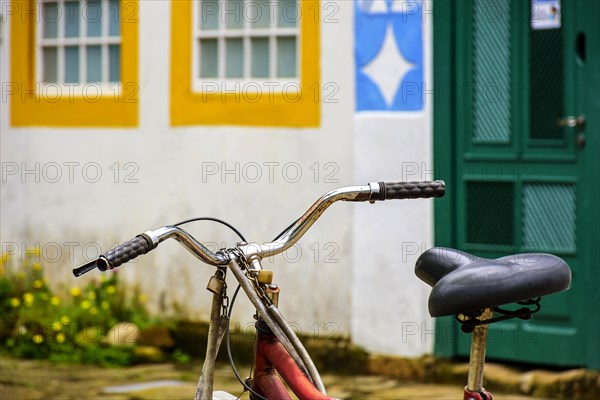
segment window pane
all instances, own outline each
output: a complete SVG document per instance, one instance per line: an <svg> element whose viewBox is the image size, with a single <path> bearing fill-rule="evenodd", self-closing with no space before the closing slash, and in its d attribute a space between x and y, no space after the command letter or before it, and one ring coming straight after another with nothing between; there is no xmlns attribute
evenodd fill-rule
<svg viewBox="0 0 600 400"><path fill-rule="evenodd" d="M109 36L120 36L120 5L119 0L109 0Z"/></svg>
<svg viewBox="0 0 600 400"><path fill-rule="evenodd" d="M297 76L296 69L297 60L296 53L296 37L279 37L277 40L277 77L284 78L292 78Z"/></svg>
<svg viewBox="0 0 600 400"><path fill-rule="evenodd" d="M80 34L80 7L79 2L75 1L69 1L65 3L65 14L64 18L65 22L65 37L78 37Z"/></svg>
<svg viewBox="0 0 600 400"><path fill-rule="evenodd" d="M79 46L66 46L64 53L65 63L64 61L65 69L65 76L64 81L67 83L79 83Z"/></svg>
<svg viewBox="0 0 600 400"><path fill-rule="evenodd" d="M227 29L242 29L244 24L243 15L243 0L229 0L221 3L224 8L223 12L225 19L225 24Z"/></svg>
<svg viewBox="0 0 600 400"><path fill-rule="evenodd" d="M57 82L57 47L44 47L42 51L43 53L43 82Z"/></svg>
<svg viewBox="0 0 600 400"><path fill-rule="evenodd" d="M218 29L219 21L219 0L202 0L200 3L200 28L203 30L214 30Z"/></svg>
<svg viewBox="0 0 600 400"><path fill-rule="evenodd" d="M87 78L87 82L102 82L102 76L101 72L102 68L102 61L101 46L97 45L92 46L87 46Z"/></svg>
<svg viewBox="0 0 600 400"><path fill-rule="evenodd" d="M268 2L260 0L251 0L248 4L244 13L245 17L247 17L250 24L252 28L265 28L269 27L270 15L270 7Z"/></svg>
<svg viewBox="0 0 600 400"><path fill-rule="evenodd" d="M200 41L200 78L218 78L218 44L216 39L208 39Z"/></svg>
<svg viewBox="0 0 600 400"><path fill-rule="evenodd" d="M102 36L102 17L101 0L88 0L85 10L83 14L87 22L87 36L92 37Z"/></svg>
<svg viewBox="0 0 600 400"><path fill-rule="evenodd" d="M252 49L251 53L252 65L252 69L251 76L257 78L269 78L269 62L270 58L269 51L269 38L252 38L251 41Z"/></svg>
<svg viewBox="0 0 600 400"><path fill-rule="evenodd" d="M243 77L244 62L243 53L243 39L226 39L226 78L239 78Z"/></svg>
<svg viewBox="0 0 600 400"><path fill-rule="evenodd" d="M49 3L43 3L42 13L43 23L43 38L56 38L58 35L58 26L59 16L58 5L54 2Z"/></svg>
<svg viewBox="0 0 600 400"><path fill-rule="evenodd" d="M109 45L109 82L120 82L120 45Z"/></svg>
<svg viewBox="0 0 600 400"><path fill-rule="evenodd" d="M300 13L299 10L299 5L296 0L279 0L278 17L278 27L295 27L298 22Z"/></svg>

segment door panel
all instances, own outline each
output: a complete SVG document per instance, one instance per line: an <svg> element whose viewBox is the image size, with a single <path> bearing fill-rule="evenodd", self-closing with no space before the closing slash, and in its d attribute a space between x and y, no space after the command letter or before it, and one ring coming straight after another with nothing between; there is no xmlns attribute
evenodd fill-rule
<svg viewBox="0 0 600 400"><path fill-rule="evenodd" d="M453 25L454 66L447 75L457 88L472 88L471 96L462 96L454 106L453 133L456 145L449 150L455 167L449 180L454 187L449 192L452 199L436 207L436 244L451 246L484 257L493 258L509 254L540 252L556 254L568 262L574 274L570 291L543 297L541 311L531 321L512 320L490 326L488 358L560 365L595 365L588 355L593 331L589 319L590 306L598 315L598 304L590 305L590 285L598 292L598 267L589 263L597 246L590 247L589 235L599 236L589 217L597 215L598 198L590 188L599 184L600 178L597 173L594 182L589 181L589 172L597 163L598 153L589 157L594 150L577 143L578 135L598 135L599 103L590 102L600 91L600 84L590 63L598 64L599 53L588 46L599 40L597 18L600 14L600 2L563 2L557 11L561 21L540 29L533 21L536 1L494 0L455 4L454 15L470 16L462 23ZM468 356L470 336L460 333L455 323L454 344L448 344L447 335L435 344L445 356L449 353ZM438 216L443 209L455 215L451 229L438 231ZM568 126L566 117L590 113L590 104L594 114L585 126ZM586 62L581 60L581 32L585 32ZM434 117L438 123L447 111L441 110ZM598 148L596 138L589 138L589 143ZM444 41L435 38L436 30L434 25L435 47ZM590 199L595 199L596 209L590 206ZM436 160L441 147L436 145ZM434 127L437 142L439 128ZM448 326L445 320L438 327Z"/></svg>

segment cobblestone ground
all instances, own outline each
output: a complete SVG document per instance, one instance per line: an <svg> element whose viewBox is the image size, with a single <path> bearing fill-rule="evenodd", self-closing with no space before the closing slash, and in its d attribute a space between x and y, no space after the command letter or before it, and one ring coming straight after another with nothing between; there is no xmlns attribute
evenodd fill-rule
<svg viewBox="0 0 600 400"><path fill-rule="evenodd" d="M2 356L0 360L0 400L35 399L147 400L151 399L188 400L193 399L200 365L194 365L183 367L169 364L144 365L125 368L103 368L92 366L68 365L57 365L42 361L32 361L18 360ZM344 399L383 399L387 400L400 399L434 399L453 400L462 399L462 389L458 387L409 383L378 376L342 376L325 374L323 379L330 395ZM141 390L128 393L106 393L104 388L159 380L173 380L182 381L183 385ZM240 394L240 387L228 365L221 365L216 372L216 389L224 390L236 395ZM533 398L517 395L495 393L494 400L525 400ZM245 393L240 399L249 398ZM247 368L239 369L247 373Z"/></svg>

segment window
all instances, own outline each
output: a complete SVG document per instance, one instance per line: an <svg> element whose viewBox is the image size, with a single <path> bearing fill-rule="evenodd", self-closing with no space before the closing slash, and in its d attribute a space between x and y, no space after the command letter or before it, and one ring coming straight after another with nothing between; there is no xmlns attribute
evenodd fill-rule
<svg viewBox="0 0 600 400"><path fill-rule="evenodd" d="M172 38L171 121L173 125L217 124L234 125L291 126L318 126L320 115L319 86L319 2L311 0L196 0L191 2L181 1L172 3Z"/></svg>
<svg viewBox="0 0 600 400"><path fill-rule="evenodd" d="M283 83L298 83L298 75L299 5L297 0L284 0L267 2L263 0L203 0L194 3L194 50L193 63L195 90L202 91L202 81L207 80L213 83L215 79L224 82L245 82L277 81Z"/></svg>
<svg viewBox="0 0 600 400"><path fill-rule="evenodd" d="M120 45L121 41L120 22L120 0L88 0L76 1L70 0L50 1L46 0L41 3L39 19L42 25L37 32L37 45L38 57L41 61L38 66L38 82L75 84L80 83L120 83Z"/></svg>
<svg viewBox="0 0 600 400"><path fill-rule="evenodd" d="M7 91L11 100L11 126L58 126L62 127L81 126L85 127L138 126L138 0L22 0L14 2L19 13L11 14L11 81Z"/></svg>

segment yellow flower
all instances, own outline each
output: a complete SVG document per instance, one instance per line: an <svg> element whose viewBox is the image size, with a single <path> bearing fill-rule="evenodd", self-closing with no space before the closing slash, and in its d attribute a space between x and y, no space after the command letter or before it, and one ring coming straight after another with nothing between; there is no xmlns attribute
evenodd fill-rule
<svg viewBox="0 0 600 400"><path fill-rule="evenodd" d="M15 308L19 307L20 303L20 300L18 298L14 297L10 299L10 302L11 306Z"/></svg>
<svg viewBox="0 0 600 400"><path fill-rule="evenodd" d="M53 306L57 306L60 305L61 301L61 299L60 298L56 296L52 296L50 300L50 301Z"/></svg>
<svg viewBox="0 0 600 400"><path fill-rule="evenodd" d="M67 316L62 316L61 319L62 324L65 325L69 323L70 321L69 317Z"/></svg>
<svg viewBox="0 0 600 400"><path fill-rule="evenodd" d="M81 295L81 289L80 291L79 287L72 287L70 290L70 292L71 296L76 297Z"/></svg>
<svg viewBox="0 0 600 400"><path fill-rule="evenodd" d="M100 275L99 280L102 284L103 283L106 281L105 275Z"/></svg>
<svg viewBox="0 0 600 400"><path fill-rule="evenodd" d="M34 263L33 265L33 269L36 271L40 271L42 268L41 264L39 263Z"/></svg>
<svg viewBox="0 0 600 400"><path fill-rule="evenodd" d="M91 300L95 300L96 298L96 293L94 291L90 291L88 294L88 298Z"/></svg>
<svg viewBox="0 0 600 400"><path fill-rule="evenodd" d="M108 310L110 306L108 302L106 301L102 301L101 304L101 308L105 310Z"/></svg>
<svg viewBox="0 0 600 400"><path fill-rule="evenodd" d="M98 309L96 307L92 307L90 310L90 314L95 315L99 314L98 313Z"/></svg>
<svg viewBox="0 0 600 400"><path fill-rule="evenodd" d="M113 285L109 285L107 288L107 293L110 294L114 294L116 291L116 287Z"/></svg>
<svg viewBox="0 0 600 400"><path fill-rule="evenodd" d="M25 278L25 273L23 271L19 271L16 275L18 279L22 280L23 279Z"/></svg>
<svg viewBox="0 0 600 400"><path fill-rule="evenodd" d="M38 279L33 282L33 286L35 289L39 289L43 286L43 282L42 281Z"/></svg>
<svg viewBox="0 0 600 400"><path fill-rule="evenodd" d="M10 253L2 253L1 257L0 258L0 263L4 264L5 263L9 260L10 256Z"/></svg>
<svg viewBox="0 0 600 400"><path fill-rule="evenodd" d="M25 293L23 296L23 299L27 307L32 305L34 301L34 297L33 294L29 293Z"/></svg>
<svg viewBox="0 0 600 400"><path fill-rule="evenodd" d="M139 302L142 303L146 303L148 298L147 299L147 295L143 294L140 294L138 297Z"/></svg>
<svg viewBox="0 0 600 400"><path fill-rule="evenodd" d="M56 339L57 343L63 343L65 340L65 334L61 332L56 335Z"/></svg>
<svg viewBox="0 0 600 400"><path fill-rule="evenodd" d="M90 303L88 300L85 300L81 302L80 307L85 310L90 308L91 304Z"/></svg>
<svg viewBox="0 0 600 400"><path fill-rule="evenodd" d="M39 334L35 334L33 337L33 342L37 344L41 344L44 340L43 336Z"/></svg>

